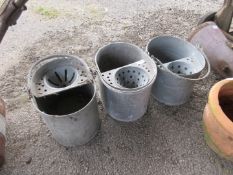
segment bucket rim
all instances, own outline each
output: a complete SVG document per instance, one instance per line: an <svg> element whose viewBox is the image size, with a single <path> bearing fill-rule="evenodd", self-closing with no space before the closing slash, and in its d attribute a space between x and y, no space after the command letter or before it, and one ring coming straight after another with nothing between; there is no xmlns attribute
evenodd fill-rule
<svg viewBox="0 0 233 175"><path fill-rule="evenodd" d="M197 49L194 45L185 39L178 36L166 35L161 35L153 37L150 39L149 40L146 46L146 51L148 51L148 47L151 42L156 39L161 38L171 38L180 40L188 44L189 45L190 45L196 49Z"/></svg>
<svg viewBox="0 0 233 175"><path fill-rule="evenodd" d="M176 36L166 35L160 35L162 36L157 36L150 39L146 46L146 52L153 61L157 62L160 66L157 66L158 69L162 70L162 68L169 72L170 73L175 76L185 80L196 81L202 80L209 76L210 72L211 72L211 68L210 63L207 57L203 51L202 48L194 46L193 44L186 40ZM154 40L159 38L171 38L179 40L184 42L194 49L196 49L203 57L205 61L204 69L205 68L207 64L207 72L201 77L196 78L192 78L184 77L174 73L168 69L164 66L163 65L159 59L155 57L153 59L148 50L149 44ZM162 67L161 69L160 67L161 65Z"/></svg>
<svg viewBox="0 0 233 175"><path fill-rule="evenodd" d="M97 58L102 50L106 47L112 45L124 44L127 45L132 46L138 49L142 49L136 45L133 44L128 42L118 41L112 41L114 42L110 42L104 45L97 50L94 57L94 61L97 68L97 71L100 75L101 72L98 65L97 60Z"/></svg>
<svg viewBox="0 0 233 175"><path fill-rule="evenodd" d="M63 115L54 115L48 114L43 111L41 111L38 107L35 102L35 100L36 99L32 98L33 105L40 114L44 114L42 115L48 117L60 118L64 118L73 116L84 111L89 105L95 101L96 97L96 85L92 84L90 85L93 85L94 89L94 94L93 94L91 99L85 106L78 110L72 113L67 114ZM78 116L77 117L78 119Z"/></svg>
<svg viewBox="0 0 233 175"><path fill-rule="evenodd" d="M151 80L147 85L140 88L120 88L114 87L108 84L105 81L102 77L101 75L101 71L100 70L97 62L97 58L102 50L106 47L111 45L115 45L122 44L128 45L140 50L143 53L147 56L148 56L147 60L154 62L154 61L143 49L136 45L128 42L120 41L113 41L115 42L110 42L104 45L98 49L95 55L94 59L95 65L97 69L96 70L98 74L99 78L104 85L116 90L123 92L137 92L145 88L146 88L155 82L158 72L158 68L155 63L155 72L152 79ZM120 67L121 68L123 68L128 66L131 64Z"/></svg>

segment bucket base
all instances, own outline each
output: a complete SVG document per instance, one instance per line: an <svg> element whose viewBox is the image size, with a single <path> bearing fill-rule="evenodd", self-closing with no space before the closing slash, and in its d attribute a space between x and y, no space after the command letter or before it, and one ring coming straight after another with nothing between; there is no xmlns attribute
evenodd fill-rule
<svg viewBox="0 0 233 175"><path fill-rule="evenodd" d="M160 101L162 100L156 97L156 96L152 94L152 97L157 101L160 103L161 103L168 106L179 106L184 104L188 102L189 100L190 99L186 99L188 100L180 103L171 103L163 101Z"/></svg>
<svg viewBox="0 0 233 175"><path fill-rule="evenodd" d="M52 135L52 137L56 142L62 146L67 147L71 147L82 146L87 144L91 142L96 136L100 131L101 127L101 122L99 119L99 123L98 126L96 130L90 138L90 139L85 142L74 144L70 145L69 143L69 145L65 144L62 142L61 142Z"/></svg>
<svg viewBox="0 0 233 175"><path fill-rule="evenodd" d="M142 117L144 114L137 117L134 116L132 120L124 120L112 115L108 113L109 116L116 121L121 122L130 123L131 122L135 122L142 118Z"/></svg>

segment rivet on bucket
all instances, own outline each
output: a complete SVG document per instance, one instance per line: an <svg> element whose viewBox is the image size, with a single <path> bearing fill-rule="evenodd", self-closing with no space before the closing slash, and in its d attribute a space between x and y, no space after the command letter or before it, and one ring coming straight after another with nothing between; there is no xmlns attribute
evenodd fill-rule
<svg viewBox="0 0 233 175"><path fill-rule="evenodd" d="M100 121L98 116L98 112L96 98L96 88L92 81L90 72L86 64L80 59L72 56L62 55L56 55L44 59L36 63L31 69L28 80L28 86L32 96L32 100L34 105L41 115L56 140L61 144L65 146L70 146L81 145L86 143L95 136L99 127Z"/></svg>

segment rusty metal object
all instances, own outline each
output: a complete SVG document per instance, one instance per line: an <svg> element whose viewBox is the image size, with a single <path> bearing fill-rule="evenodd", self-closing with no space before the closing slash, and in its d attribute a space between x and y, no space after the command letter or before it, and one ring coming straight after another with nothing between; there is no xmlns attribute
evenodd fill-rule
<svg viewBox="0 0 233 175"><path fill-rule="evenodd" d="M0 8L0 44L9 26L15 25L18 19L23 11L26 10L26 6L25 5L28 0L5 0L1 7Z"/></svg>
<svg viewBox="0 0 233 175"><path fill-rule="evenodd" d="M18 19L23 11L26 10L26 6L25 5L28 0L5 0L1 6L0 9L0 44L9 26L15 25ZM5 160L5 144L6 140L5 136L6 132L6 121L5 116L6 114L5 109L5 105L4 101L0 98L0 167L4 164Z"/></svg>
<svg viewBox="0 0 233 175"><path fill-rule="evenodd" d="M230 29L231 24L233 15L233 0L224 0L224 3L222 7L216 12L212 12L208 13L201 18L198 24L199 25L206 22L210 21L214 21L219 27L220 28L224 31L228 33Z"/></svg>
<svg viewBox="0 0 233 175"><path fill-rule="evenodd" d="M223 32L226 37L232 41L233 41L232 31L231 33L230 29L232 21L233 13L233 0L224 0L224 3L221 9L220 9L216 12L212 12L208 13L202 17L201 18L198 23L198 25L199 25L206 22L211 21L215 22L218 26Z"/></svg>
<svg viewBox="0 0 233 175"><path fill-rule="evenodd" d="M208 13L201 17L199 21L198 20L198 25L202 25L200 24L210 21L214 21L215 19L216 12L208 12Z"/></svg>
<svg viewBox="0 0 233 175"><path fill-rule="evenodd" d="M216 13L215 17L215 21L218 26L223 30L227 32L229 32L232 20L233 14L233 0L224 0L224 3L221 9Z"/></svg>
<svg viewBox="0 0 233 175"><path fill-rule="evenodd" d="M4 164L5 160L5 147L6 137L5 139L6 126L5 113L6 115L5 109L5 105L4 101L0 98L0 167Z"/></svg>
<svg viewBox="0 0 233 175"><path fill-rule="evenodd" d="M221 76L226 77L232 77L233 75L233 53L231 40L230 42L223 33L221 29L213 22L207 22L200 25L193 31L189 37L189 40L192 44L197 45L201 47L208 58L213 69L218 72Z"/></svg>

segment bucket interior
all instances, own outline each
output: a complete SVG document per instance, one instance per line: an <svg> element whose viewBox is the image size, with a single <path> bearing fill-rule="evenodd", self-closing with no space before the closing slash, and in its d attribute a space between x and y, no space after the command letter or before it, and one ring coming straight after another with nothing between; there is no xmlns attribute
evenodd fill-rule
<svg viewBox="0 0 233 175"><path fill-rule="evenodd" d="M120 69L116 72L115 79L117 83L121 86L125 88L135 88L144 86L148 83L149 79L148 74L143 69L136 67L129 66Z"/></svg>
<svg viewBox="0 0 233 175"><path fill-rule="evenodd" d="M175 60L181 59L187 57L192 57L196 59L200 60L201 64L205 64L205 61L203 55L194 47L189 43L178 38L166 36L162 36L164 37L158 37L151 40L147 47L149 53L151 57L152 55L159 59L162 63L166 63L171 62Z"/></svg>
<svg viewBox="0 0 233 175"><path fill-rule="evenodd" d="M219 103L223 111L230 120L233 121L233 81L230 82L226 84L220 89L219 94Z"/></svg>
<svg viewBox="0 0 233 175"><path fill-rule="evenodd" d="M104 72L108 71L134 63L142 59L143 56L140 50L136 47L132 45L125 43L116 43L106 46L99 51L96 57L96 59L97 65L101 73Z"/></svg>
<svg viewBox="0 0 233 175"><path fill-rule="evenodd" d="M66 115L79 111L89 103L94 95L94 86L91 84L85 84L87 85L79 86L75 88L60 92L60 93L37 98L36 96L35 99L38 109L43 112L50 115Z"/></svg>
<svg viewBox="0 0 233 175"><path fill-rule="evenodd" d="M192 75L194 71L192 66L189 66L191 65L184 62L176 61L177 62L172 62L168 65L168 69L174 73L179 75L184 76Z"/></svg>
<svg viewBox="0 0 233 175"><path fill-rule="evenodd" d="M70 85L74 82L78 75L78 73L74 68L66 66L62 66L55 69L51 70L46 73L45 78L46 82L51 86L55 88L61 88L66 87Z"/></svg>

